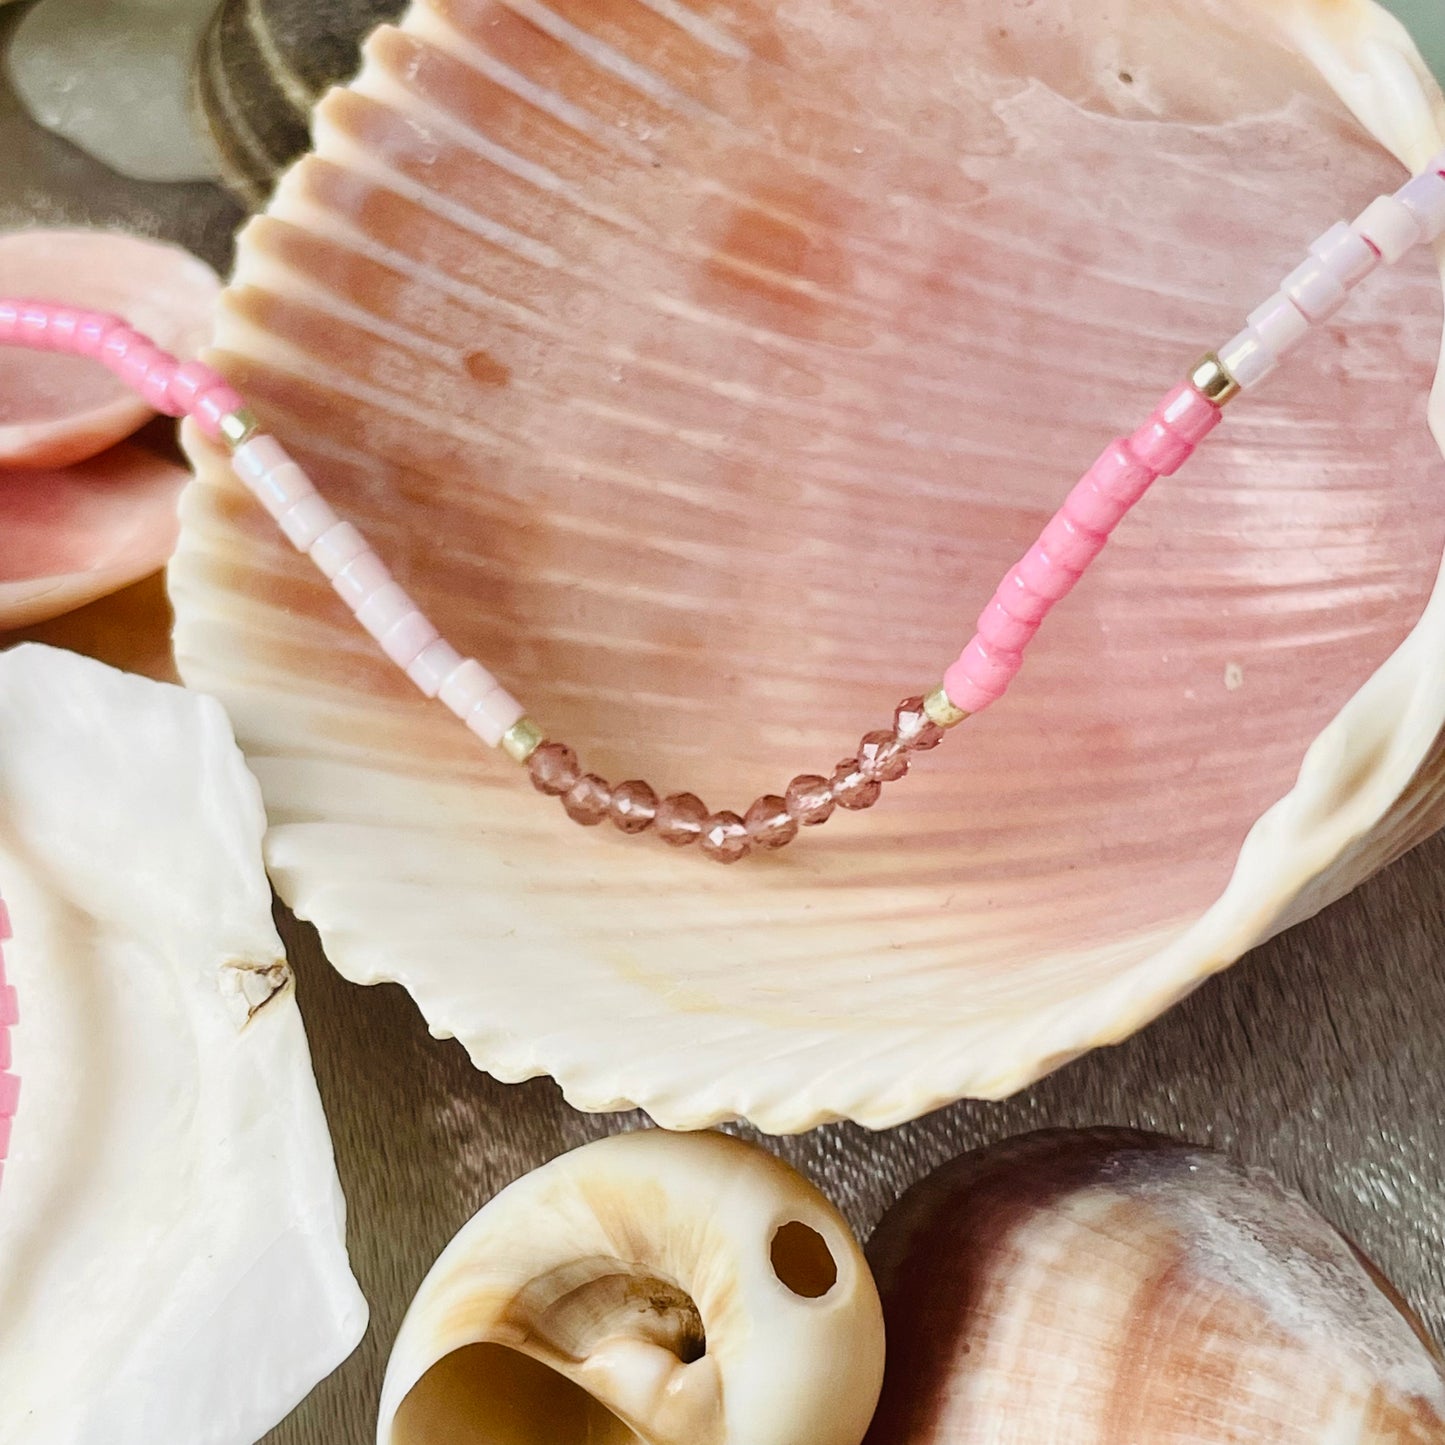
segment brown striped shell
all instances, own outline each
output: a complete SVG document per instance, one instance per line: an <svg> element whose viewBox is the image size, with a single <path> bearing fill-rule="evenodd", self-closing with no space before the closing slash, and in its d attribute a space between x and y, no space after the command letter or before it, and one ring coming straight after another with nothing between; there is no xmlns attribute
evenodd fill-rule
<svg viewBox="0 0 1445 1445"><path fill-rule="evenodd" d="M1309 1206L1261 1171L1241 1168L1217 1153L1122 1130L1038 1133L964 1156L917 1185L888 1213L867 1249L884 1299L888 1354L883 1396L865 1445L1379 1445L1440 1445L1445 1439L1445 1377L1440 1354L1388 1284Z"/></svg>
<svg viewBox="0 0 1445 1445"><path fill-rule="evenodd" d="M370 38L360 76L317 107L314 146L244 233L218 322L216 360L455 644L482 659L589 772L734 813L815 773L827 807L834 767L897 701L935 684L997 582L1110 435L1136 423L1205 347L1229 336L1321 230L1398 182L1441 144L1439 97L1403 31L1363 0L1040 0L1008 7L916 0L423 0ZM1439 779L1411 783L1445 722L1445 593L1425 615L1445 538L1445 468L1424 421L1439 348L1440 277L1424 254L1385 275L1229 420L1203 456L1151 494L1053 619L1009 698L925 755L878 802L733 869L600 826L583 829L401 677L204 446L171 579L183 676L226 702L267 797L274 881L349 979L405 981L431 1024L503 1080L552 1072L582 1108L637 1103L673 1127L744 1114L774 1132L844 1116L886 1126L962 1095L1006 1093L1084 1048L1125 1035L1273 930L1338 895L1445 817Z"/></svg>

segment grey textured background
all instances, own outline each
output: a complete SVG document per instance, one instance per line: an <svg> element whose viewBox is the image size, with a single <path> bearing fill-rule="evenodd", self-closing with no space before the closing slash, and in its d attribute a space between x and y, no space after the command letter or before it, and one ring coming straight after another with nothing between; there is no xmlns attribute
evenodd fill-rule
<svg viewBox="0 0 1445 1445"><path fill-rule="evenodd" d="M965 1148L1031 1127L1104 1122L1140 1126L1223 1147L1244 1160L1270 1167L1355 1238L1398 1283L1438 1337L1445 1334L1445 839L1440 836L1332 910L1261 949L1122 1047L1096 1053L1002 1105L964 1103L885 1134L838 1126L772 1146L820 1182L863 1232L912 1180ZM569 1110L549 1081L507 1088L472 1070L459 1046L430 1040L410 1000L395 986L365 990L347 985L325 965L313 933L282 913L281 926L289 945L349 1205L354 1266L374 1310L370 1332L357 1354L266 1440L268 1445L361 1445L370 1438L385 1355L407 1302L436 1253L460 1224L503 1184L568 1147L634 1121L626 1116L585 1117ZM109 224L169 235L223 266L239 210L215 188L138 185L117 179L63 143L34 129L0 87L0 228L41 221ZM1445 70L1445 13L1439 0L1398 0L1438 70ZM0 15L0 44L18 8Z"/></svg>

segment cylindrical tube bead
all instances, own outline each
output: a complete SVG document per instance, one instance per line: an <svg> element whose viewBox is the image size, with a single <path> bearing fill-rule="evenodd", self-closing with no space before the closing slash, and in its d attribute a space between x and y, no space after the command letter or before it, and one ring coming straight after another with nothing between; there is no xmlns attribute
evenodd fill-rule
<svg viewBox="0 0 1445 1445"><path fill-rule="evenodd" d="M389 569L377 554L369 548L341 567L331 580L333 588L350 609L356 611L367 598L392 579Z"/></svg>
<svg viewBox="0 0 1445 1445"><path fill-rule="evenodd" d="M403 669L408 669L422 651L439 638L438 628L418 609L414 609L398 621L378 638L382 647L390 659Z"/></svg>
<svg viewBox="0 0 1445 1445"><path fill-rule="evenodd" d="M297 503L277 519L278 525L284 534L299 551L309 554L318 539L339 524L340 519L324 497L314 492Z"/></svg>
<svg viewBox="0 0 1445 1445"><path fill-rule="evenodd" d="M443 704L458 717L465 719L475 706L499 685L497 679L473 658L463 660L444 680L439 691L439 696Z"/></svg>
<svg viewBox="0 0 1445 1445"><path fill-rule="evenodd" d="M1395 198L1413 214L1425 240L1433 241L1445 232L1445 178L1433 171L1427 171L1411 179L1396 193Z"/></svg>
<svg viewBox="0 0 1445 1445"><path fill-rule="evenodd" d="M1277 293L1251 312L1247 319L1248 326L1260 339L1267 350L1276 358L1282 358L1301 343L1310 331L1310 320L1294 301L1282 292Z"/></svg>
<svg viewBox="0 0 1445 1445"><path fill-rule="evenodd" d="M371 549L362 534L350 522L338 521L318 536L308 550L312 560L329 580L334 578L347 563Z"/></svg>
<svg viewBox="0 0 1445 1445"><path fill-rule="evenodd" d="M463 659L454 647L444 640L439 639L423 649L407 668L408 676L427 698L435 698L444 680L462 663Z"/></svg>
<svg viewBox="0 0 1445 1445"><path fill-rule="evenodd" d="M1381 196L1371 203L1353 223L1353 229L1372 245L1386 264L1393 264L1399 260L1422 239L1420 224L1414 213L1394 196Z"/></svg>
<svg viewBox="0 0 1445 1445"><path fill-rule="evenodd" d="M499 745L504 735L525 713L525 709L504 687L495 686L475 704L466 717L466 725L489 746L495 747Z"/></svg>
<svg viewBox="0 0 1445 1445"><path fill-rule="evenodd" d="M1380 254L1347 222L1339 221L1309 246L1310 253L1319 258L1345 287L1352 288L1372 272L1380 263Z"/></svg>
<svg viewBox="0 0 1445 1445"><path fill-rule="evenodd" d="M418 610L414 601L400 584L389 579L367 595L355 609L357 620L370 635L378 640L411 612Z"/></svg>

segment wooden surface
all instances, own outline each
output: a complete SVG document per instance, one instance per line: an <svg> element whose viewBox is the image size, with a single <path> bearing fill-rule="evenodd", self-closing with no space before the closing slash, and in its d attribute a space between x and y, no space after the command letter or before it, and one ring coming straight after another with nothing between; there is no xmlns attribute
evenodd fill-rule
<svg viewBox="0 0 1445 1445"><path fill-rule="evenodd" d="M897 1193L936 1164L975 1144L1041 1125L1127 1123L1214 1145L1274 1170L1357 1240L1397 1282L1439 1338L1445 1335L1445 838L1440 836L1332 910L1261 949L1121 1048L1095 1053L1003 1105L964 1103L882 1135L842 1125L771 1145L817 1180L865 1232ZM408 997L397 987L362 989L345 984L323 961L313 934L282 913L281 924L299 979L300 996L349 1205L353 1262L373 1310L370 1333L353 1358L267 1439L267 1445L362 1445L370 1438L385 1355L407 1302L435 1255L460 1224L502 1185L568 1147L635 1121L625 1116L582 1116L569 1109L549 1081L507 1088L472 1070L459 1046L430 1039ZM112 224L173 236L222 266L238 211L209 187L128 186L31 127L0 91L0 225L63 220ZM154 581L34 633L140 669L164 674L166 609ZM0 16L0 44L12 16Z"/></svg>

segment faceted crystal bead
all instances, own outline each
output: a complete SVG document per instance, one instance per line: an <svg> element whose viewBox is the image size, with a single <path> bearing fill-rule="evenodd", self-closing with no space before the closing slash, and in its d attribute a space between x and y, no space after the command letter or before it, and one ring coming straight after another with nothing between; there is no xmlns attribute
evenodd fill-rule
<svg viewBox="0 0 1445 1445"><path fill-rule="evenodd" d="M590 773L582 776L563 797L563 805L569 817L583 826L595 826L609 817L611 790L605 779Z"/></svg>
<svg viewBox="0 0 1445 1445"><path fill-rule="evenodd" d="M527 764L532 783L537 790L550 796L560 796L568 792L576 783L581 775L576 755L568 745L555 742L544 742L535 749Z"/></svg>
<svg viewBox="0 0 1445 1445"><path fill-rule="evenodd" d="M722 863L732 863L745 857L750 851L750 843L747 829L743 819L733 812L723 811L710 815L705 821L700 841L703 851L710 857Z"/></svg>
<svg viewBox="0 0 1445 1445"><path fill-rule="evenodd" d="M613 789L610 806L610 815L615 826L624 833L633 834L646 830L654 821L658 808L658 800L655 791L643 780L630 780L619 784Z"/></svg>
<svg viewBox="0 0 1445 1445"><path fill-rule="evenodd" d="M828 780L818 775L800 775L792 780L786 791L786 805L791 816L804 826L814 826L826 822L833 812L835 803Z"/></svg>
<svg viewBox="0 0 1445 1445"><path fill-rule="evenodd" d="M655 828L662 840L673 847L685 846L699 840L708 814L708 808L697 796L690 793L668 795L658 807Z"/></svg>
<svg viewBox="0 0 1445 1445"><path fill-rule="evenodd" d="M754 846L763 849L777 849L791 842L797 834L799 825L789 812L785 799L776 795L763 795L752 804L744 818L748 834Z"/></svg>
<svg viewBox="0 0 1445 1445"><path fill-rule="evenodd" d="M940 744L945 732L929 719L924 708L924 700L920 695L903 700L895 711L894 732L901 743L910 751L928 750Z"/></svg>
<svg viewBox="0 0 1445 1445"><path fill-rule="evenodd" d="M861 767L867 777L885 783L899 780L908 773L909 763L905 746L892 732L880 730L868 733L862 739L858 755Z"/></svg>
<svg viewBox="0 0 1445 1445"><path fill-rule="evenodd" d="M857 758L848 758L839 763L831 783L832 795L840 806L852 810L866 809L876 803L882 791L882 784L868 777Z"/></svg>

